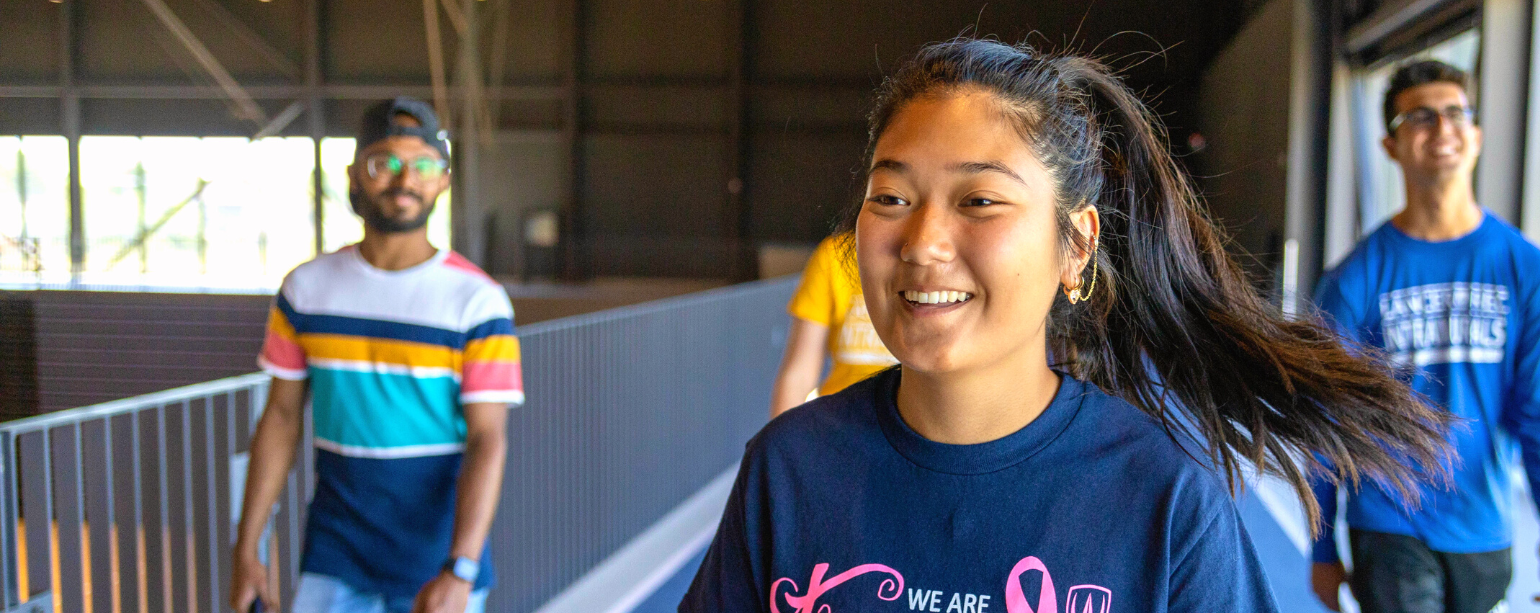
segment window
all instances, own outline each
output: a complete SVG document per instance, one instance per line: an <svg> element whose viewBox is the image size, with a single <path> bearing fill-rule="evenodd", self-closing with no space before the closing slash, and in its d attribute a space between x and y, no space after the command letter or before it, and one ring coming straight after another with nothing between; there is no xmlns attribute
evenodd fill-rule
<svg viewBox="0 0 1540 613"><path fill-rule="evenodd" d="M67 276L69 269L68 144L63 136L0 136L0 282L14 281L34 282L45 272L61 272Z"/></svg>
<svg viewBox="0 0 1540 613"><path fill-rule="evenodd" d="M274 287L287 271L313 256L311 177L314 159L309 138L272 138L256 141L234 137L124 137L90 136L81 138L80 159L85 251L82 281L89 283L240 288Z"/></svg>
<svg viewBox="0 0 1540 613"><path fill-rule="evenodd" d="M1403 207L1405 195L1399 166L1386 155L1381 143L1386 134L1382 108L1383 98L1395 69L1407 61L1417 59L1436 59L1464 70L1471 75L1472 96L1476 90L1476 70L1480 49L1479 31L1468 30L1440 43L1408 56L1370 66L1356 72L1353 87L1356 122L1355 137L1360 174L1359 189L1359 233L1363 235L1373 231Z"/></svg>
<svg viewBox="0 0 1540 613"><path fill-rule="evenodd" d="M21 285L79 283L94 286L173 287L263 291L277 288L286 272L315 256L313 173L317 156L310 138L169 137L84 136L79 147L84 256L79 276L71 272L67 142L62 136L0 136L0 284ZM352 138L323 138L320 154L323 182L323 246L328 252L360 240L363 226L349 206L346 167L351 163L355 146ZM442 195L428 225L430 241L443 249L449 246L449 193Z"/></svg>

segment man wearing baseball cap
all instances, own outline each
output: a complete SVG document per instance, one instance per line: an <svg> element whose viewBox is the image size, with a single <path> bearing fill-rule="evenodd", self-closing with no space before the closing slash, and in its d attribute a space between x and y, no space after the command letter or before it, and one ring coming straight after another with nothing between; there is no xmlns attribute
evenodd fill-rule
<svg viewBox="0 0 1540 613"><path fill-rule="evenodd" d="M291 610L297 613L481 613L493 578L485 542L496 508L506 455L506 410L523 402L519 349L510 302L503 288L462 256L428 243L425 225L440 193L449 186L449 146L429 105L403 96L373 105L364 115L353 164L348 168L351 204L366 227L362 241L301 265L287 275L272 307L259 365L272 376L268 400L253 438L242 514L235 551L231 606L244 613L258 600L272 612L278 604L257 547L274 503L283 489L302 436L306 399L310 401L314 431L316 486L307 521L299 580Z"/></svg>

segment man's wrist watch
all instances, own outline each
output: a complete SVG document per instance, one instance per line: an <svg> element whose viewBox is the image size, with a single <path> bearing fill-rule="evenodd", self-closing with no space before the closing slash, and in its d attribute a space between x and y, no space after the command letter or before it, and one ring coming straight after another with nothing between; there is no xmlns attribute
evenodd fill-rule
<svg viewBox="0 0 1540 613"><path fill-rule="evenodd" d="M479 575L480 569L480 565L479 561L465 557L453 557L446 561L442 568L443 571L447 571L453 576L470 583L474 584Z"/></svg>

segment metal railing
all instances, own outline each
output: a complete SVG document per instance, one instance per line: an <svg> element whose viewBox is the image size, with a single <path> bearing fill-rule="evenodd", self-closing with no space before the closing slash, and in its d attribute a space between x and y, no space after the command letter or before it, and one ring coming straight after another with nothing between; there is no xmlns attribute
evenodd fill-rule
<svg viewBox="0 0 1540 613"><path fill-rule="evenodd" d="M252 374L0 424L0 551L4 604L9 608L50 596L52 607L66 612L223 611L247 445L266 396L267 376ZM290 594L298 551L310 471L308 462L297 469L277 507L269 548L283 594Z"/></svg>
<svg viewBox="0 0 1540 613"><path fill-rule="evenodd" d="M682 502L741 456L743 444L762 425L788 322L783 308L797 280L785 277L521 327L527 404L510 412L508 462L499 511L489 539L500 582L488 602L490 612L529 612L538 607ZM267 376L255 374L0 424L0 609L106 613L226 611L231 552L249 439L266 397ZM307 430L301 458L275 511L268 550L283 603L291 601L314 459Z"/></svg>

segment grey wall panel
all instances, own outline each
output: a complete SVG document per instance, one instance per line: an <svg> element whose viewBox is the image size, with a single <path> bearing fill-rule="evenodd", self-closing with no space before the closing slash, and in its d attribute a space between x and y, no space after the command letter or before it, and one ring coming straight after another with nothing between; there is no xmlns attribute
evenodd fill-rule
<svg viewBox="0 0 1540 613"><path fill-rule="evenodd" d="M586 70L593 77L626 76L728 76L728 0L693 0L674 2L658 2L650 0L583 0L588 23L585 53Z"/></svg>
<svg viewBox="0 0 1540 613"><path fill-rule="evenodd" d="M35 310L32 301L23 297L0 293L0 419L9 419L30 414L35 410L38 396L37 369L36 365Z"/></svg>
<svg viewBox="0 0 1540 613"><path fill-rule="evenodd" d="M506 35L507 53L504 69L505 79L509 81L556 81L560 79L564 63L561 56L560 25L562 17L561 11L565 4L561 2L528 2L512 0L488 0L488 4L506 1L509 5L509 29ZM489 38L488 44L495 44L495 36Z"/></svg>
<svg viewBox="0 0 1540 613"><path fill-rule="evenodd" d="M8 1L0 4L0 36L5 41L0 46L0 82L8 84L56 84L60 61L59 26L59 10L47 2Z"/></svg>
<svg viewBox="0 0 1540 613"><path fill-rule="evenodd" d="M826 235L845 209L857 201L864 186L860 174L866 137L857 129L847 134L823 134L758 132L753 140L751 198L756 204L753 223L755 237L758 241L811 243Z"/></svg>
<svg viewBox="0 0 1540 613"><path fill-rule="evenodd" d="M78 292L33 292L32 296L37 314L39 408L42 413L251 372L260 347L270 296L230 295L144 294Z"/></svg>
<svg viewBox="0 0 1540 613"><path fill-rule="evenodd" d="M492 274L515 274L523 270L523 221L528 210L559 210L564 185L561 180L565 170L566 154L556 131L531 132L502 136L493 147L483 152L480 160L485 209L489 216L487 271Z"/></svg>
<svg viewBox="0 0 1540 613"><path fill-rule="evenodd" d="M755 85L752 92L751 117L762 129L784 131L814 126L845 125L864 137L864 127L875 87L866 80L857 78L838 81L798 83L791 81Z"/></svg>
<svg viewBox="0 0 1540 613"><path fill-rule="evenodd" d="M725 258L725 244L722 238L727 177L725 139L721 136L654 134L628 135L589 135L585 145L588 191L584 194L591 243L595 256L596 275L693 276L716 271L706 277L727 277L730 261Z"/></svg>
<svg viewBox="0 0 1540 613"><path fill-rule="evenodd" d="M423 4L415 1L325 0L323 37L327 47L327 62L323 69L327 80L392 83L411 82L428 83L429 75ZM447 18L440 18L446 64L453 66L453 51L459 43Z"/></svg>
<svg viewBox="0 0 1540 613"><path fill-rule="evenodd" d="M58 100L43 98L0 98L0 133L25 135L32 134L58 134L60 130L60 105Z"/></svg>
<svg viewBox="0 0 1540 613"><path fill-rule="evenodd" d="M594 131L603 131L608 126L646 126L650 129L691 128L724 132L729 103L724 89L711 85L696 85L652 86L617 84L590 85L586 91L585 120Z"/></svg>
<svg viewBox="0 0 1540 613"><path fill-rule="evenodd" d="M234 117L230 103L215 99L147 100L101 99L86 99L81 101L82 125L85 133L96 135L235 136L250 137L259 127L252 122ZM266 100L257 102L269 117L277 115L291 101ZM302 122L293 122L284 135L301 135L303 130Z"/></svg>
<svg viewBox="0 0 1540 613"><path fill-rule="evenodd" d="M1288 55L1293 17L1291 0L1272 0L1212 63L1203 78L1201 101L1199 105L1199 129L1207 137L1207 149L1192 158L1198 169L1211 211L1230 232L1237 247L1259 259L1246 261L1254 273L1267 278L1281 255L1287 186L1287 170L1289 87Z"/></svg>
<svg viewBox="0 0 1540 613"><path fill-rule="evenodd" d="M759 48L753 60L755 73L767 77L860 77L880 75L924 42L952 38L980 21L980 9L984 8L990 26L1011 20L995 16L1005 12L1020 13L1019 9L1000 4L961 3L942 0L925 0L898 5L882 0L859 0L848 2L804 2L797 0L766 0L755 3L755 20L764 33L757 40ZM1006 31L1002 34L1012 38L1024 33Z"/></svg>
<svg viewBox="0 0 1540 613"><path fill-rule="evenodd" d="M140 83L144 82L207 83L213 82L184 47L142 2L117 0L77 0L80 19L77 80L95 83ZM206 8L202 0L165 0L168 7L233 76L244 83L280 81L285 77ZM297 12L300 2L273 3L272 13ZM297 13L288 23L293 32L286 38L295 39L300 21Z"/></svg>

